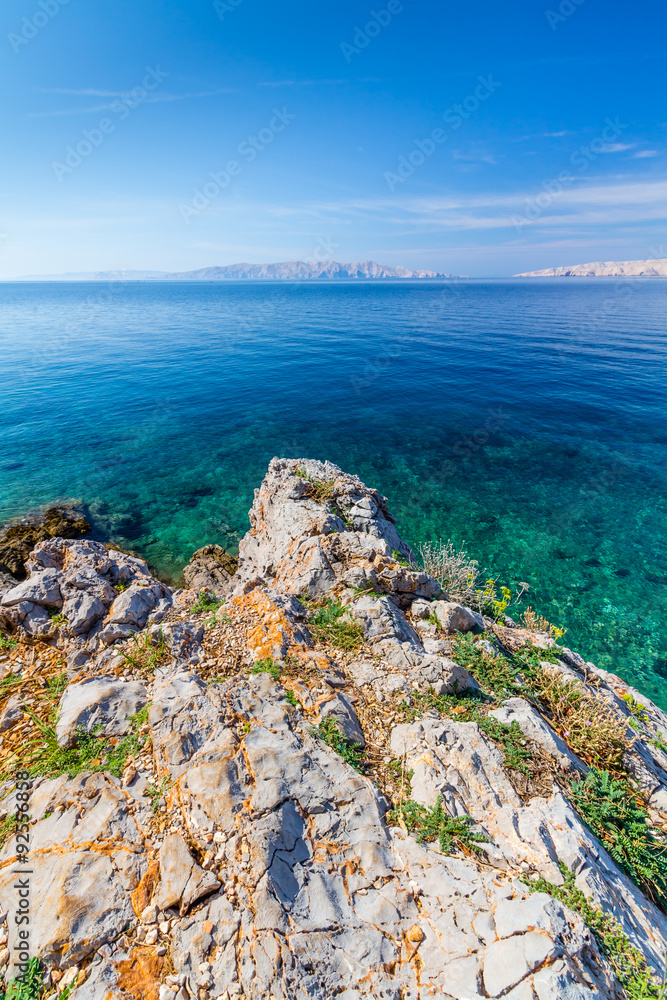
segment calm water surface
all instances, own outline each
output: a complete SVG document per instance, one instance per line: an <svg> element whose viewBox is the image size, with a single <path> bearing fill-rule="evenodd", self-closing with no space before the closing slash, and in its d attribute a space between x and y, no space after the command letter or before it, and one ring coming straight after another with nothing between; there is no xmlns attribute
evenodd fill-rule
<svg viewBox="0 0 667 1000"><path fill-rule="evenodd" d="M507 583L529 582L531 606L569 630L565 641L607 669L613 669L667 708L667 281L557 280L311 284L299 283L0 284L0 521L45 503L68 498L86 502L98 534L140 552L164 574L176 576L195 548L212 541L233 549L246 529L252 494L273 455L330 459L386 493L403 534L414 544L443 537L461 541L486 570Z"/></svg>

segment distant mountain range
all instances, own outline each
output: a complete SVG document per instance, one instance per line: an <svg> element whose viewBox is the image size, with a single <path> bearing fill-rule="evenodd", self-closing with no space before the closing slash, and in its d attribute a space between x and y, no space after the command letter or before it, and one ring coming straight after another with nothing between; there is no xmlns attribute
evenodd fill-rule
<svg viewBox="0 0 667 1000"><path fill-rule="evenodd" d="M180 272L146 271L137 270L119 271L77 272L46 275L28 275L16 280L90 281L153 281L157 280L178 281L263 280L310 280L314 279L337 280L360 279L420 279L461 277L427 270L410 270L405 268L384 266L372 261L367 261L343 264L331 260L313 264L300 261L290 261L278 263L258 265L245 263Z"/></svg>
<svg viewBox="0 0 667 1000"><path fill-rule="evenodd" d="M527 272L518 275L514 277L590 277L594 276L617 277L626 276L649 277L667 277L667 258L614 262L598 262Z"/></svg>

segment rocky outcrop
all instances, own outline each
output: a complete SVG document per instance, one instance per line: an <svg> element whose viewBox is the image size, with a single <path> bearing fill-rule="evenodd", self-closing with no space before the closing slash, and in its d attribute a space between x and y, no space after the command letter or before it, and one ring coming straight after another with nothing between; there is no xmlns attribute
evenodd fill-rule
<svg viewBox="0 0 667 1000"><path fill-rule="evenodd" d="M183 571L184 582L187 587L196 591L206 590L217 596L223 595L237 568L237 560L230 556L220 545L207 545L196 551Z"/></svg>
<svg viewBox="0 0 667 1000"><path fill-rule="evenodd" d="M23 801L16 773L29 770L31 953L41 960L48 984L73 987L70 1000L213 1000L219 998L442 1000L624 1000L611 960L580 914L543 889L572 884L617 925L658 974L667 948L667 917L618 866L581 818L568 791L590 764L574 752L564 729L528 687L498 699L489 693L487 674L500 652L529 648L553 670L603 700L621 730L634 711L643 728L627 730L624 763L659 838L667 821L667 716L640 696L567 649L554 651L550 636L505 627L452 600L417 566L381 495L329 463L274 458L255 498L236 571L206 546L183 573L191 588L175 592L151 576L144 562L93 542L50 538L31 550L25 581L9 589L0 602L0 627L13 638L0 663L9 681L0 691L1 824ZM16 906L16 871L23 848L5 822L6 839L0 855L0 909L10 915ZM0 966L6 973L19 928L0 919ZM531 759L530 780L507 754L509 736L519 761ZM429 815L441 825L430 832L409 818ZM471 657L478 653L485 668L475 676ZM465 634L466 660L456 642Z"/></svg>

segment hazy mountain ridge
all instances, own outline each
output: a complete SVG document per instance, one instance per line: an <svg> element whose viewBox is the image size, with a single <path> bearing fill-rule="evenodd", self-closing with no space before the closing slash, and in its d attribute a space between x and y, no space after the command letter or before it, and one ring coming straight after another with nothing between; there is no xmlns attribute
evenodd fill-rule
<svg viewBox="0 0 667 1000"><path fill-rule="evenodd" d="M667 277L667 258L612 262L598 262L526 272L514 276L517 277L565 277L569 276L588 277L596 276L615 277L625 276L648 277Z"/></svg>
<svg viewBox="0 0 667 1000"><path fill-rule="evenodd" d="M380 265L373 261L342 263L330 260L311 264L299 260L259 265L244 263L179 272L129 270L123 271L73 272L57 275L28 275L16 280L54 280L73 281L94 280L98 281L119 280L131 281L146 280L192 281L245 280L380 279L407 279L450 278L459 276L422 269L418 270Z"/></svg>

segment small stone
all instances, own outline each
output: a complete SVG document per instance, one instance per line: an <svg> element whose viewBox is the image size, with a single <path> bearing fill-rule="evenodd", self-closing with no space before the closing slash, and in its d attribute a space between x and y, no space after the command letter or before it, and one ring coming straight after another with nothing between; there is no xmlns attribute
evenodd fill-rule
<svg viewBox="0 0 667 1000"><path fill-rule="evenodd" d="M204 933L209 934L213 931L214 924L210 920L206 920L202 925L202 929Z"/></svg>
<svg viewBox="0 0 667 1000"><path fill-rule="evenodd" d="M169 930L170 924L168 920L159 923L159 929L162 934L166 935Z"/></svg>
<svg viewBox="0 0 667 1000"><path fill-rule="evenodd" d="M130 786L135 779L137 775L137 770L133 765L129 765L123 773L122 778L122 786Z"/></svg>
<svg viewBox="0 0 667 1000"><path fill-rule="evenodd" d="M161 984L159 991L159 1000L173 1000L176 991L166 984Z"/></svg>
<svg viewBox="0 0 667 1000"><path fill-rule="evenodd" d="M145 940L146 945L152 945L156 943L158 938L158 927L153 927L146 933Z"/></svg>
<svg viewBox="0 0 667 1000"><path fill-rule="evenodd" d="M141 917L141 922L147 924L157 923L158 911L157 905L152 903L147 906L142 912Z"/></svg>
<svg viewBox="0 0 667 1000"><path fill-rule="evenodd" d="M414 943L419 943L424 940L425 935L423 931L419 926L415 924L409 930L407 934L408 940Z"/></svg>
<svg viewBox="0 0 667 1000"><path fill-rule="evenodd" d="M7 965L10 959L11 955L9 950L5 946L0 952L0 966Z"/></svg>

